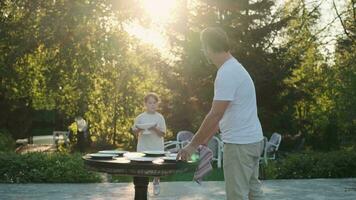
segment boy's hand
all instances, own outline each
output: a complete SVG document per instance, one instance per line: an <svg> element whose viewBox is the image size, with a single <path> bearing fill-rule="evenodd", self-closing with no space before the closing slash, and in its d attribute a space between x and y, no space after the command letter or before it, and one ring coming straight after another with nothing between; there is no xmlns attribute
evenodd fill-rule
<svg viewBox="0 0 356 200"><path fill-rule="evenodd" d="M148 129L148 130L152 131L158 135L160 137L164 137L164 134L166 134L159 129L157 123L156 125Z"/></svg>
<svg viewBox="0 0 356 200"><path fill-rule="evenodd" d="M155 125L149 128L148 130L152 131L156 131L157 133L158 128L156 123Z"/></svg>
<svg viewBox="0 0 356 200"><path fill-rule="evenodd" d="M138 132L145 130L138 127L136 125L133 127L137 130L135 131L140 131Z"/></svg>
<svg viewBox="0 0 356 200"><path fill-rule="evenodd" d="M138 128L136 125L132 128L132 131L136 137L139 137L143 130L143 129Z"/></svg>

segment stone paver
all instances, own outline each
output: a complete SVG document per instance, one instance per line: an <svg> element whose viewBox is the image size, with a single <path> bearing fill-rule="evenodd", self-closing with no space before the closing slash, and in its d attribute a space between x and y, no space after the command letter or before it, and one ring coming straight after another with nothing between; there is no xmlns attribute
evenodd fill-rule
<svg viewBox="0 0 356 200"><path fill-rule="evenodd" d="M132 183L102 183L98 184L0 184L0 200L19 200L67 200L71 199L82 200L122 200L133 199L133 187ZM266 200L282 199L287 200L356 200L356 179L304 179L302 180L272 180L264 181L264 185L263 189L266 195ZM223 200L225 197L224 182L204 182L202 186L192 182L163 182L161 185L161 194L156 197L151 194L151 187L149 187L150 194L148 199L157 200Z"/></svg>

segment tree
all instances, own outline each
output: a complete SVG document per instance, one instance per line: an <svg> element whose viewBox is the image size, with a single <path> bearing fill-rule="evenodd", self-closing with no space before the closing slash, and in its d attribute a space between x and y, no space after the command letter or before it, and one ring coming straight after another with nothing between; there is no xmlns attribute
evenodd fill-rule
<svg viewBox="0 0 356 200"><path fill-rule="evenodd" d="M335 103L334 114L335 112L336 122L339 128L339 132L342 144L355 144L356 140L355 132L356 124L356 112L355 114L356 106L355 104L356 100L356 65L355 67L356 59L356 23L355 18L356 14L355 1L350 1L347 7L345 17L340 16L340 13L336 10L338 16L345 34L339 37L336 45L335 58L335 63L332 69L332 82L331 86L332 92L332 98Z"/></svg>
<svg viewBox="0 0 356 200"><path fill-rule="evenodd" d="M272 48L272 43L277 34L286 24L293 14L293 11L286 16L280 16L280 11L272 12L274 4L272 0L250 1L246 0L232 1L227 0L219 1L188 1L186 0L181 2L176 18L167 29L167 33L174 48L172 50L179 59L174 64L172 68L162 70L165 74L167 87L173 92L172 113L167 122L174 124L173 130L177 131L181 129L186 129L193 130L197 129L202 119L209 109L213 94L213 83L216 71L216 68L206 63L204 58L200 51L199 32L207 26L219 26L226 30L231 39L232 53L246 68L251 74L256 86L259 112L263 126L266 131L273 131L271 113L274 113L279 107L277 95L282 91L281 81L286 75L285 70L277 65L281 62L276 55L277 51Z"/></svg>
<svg viewBox="0 0 356 200"><path fill-rule="evenodd" d="M157 83L158 79L157 72L152 65L162 65L160 59L155 50L141 45L130 37L124 29L123 24L136 17L137 9L134 1L76 1L60 0L58 1L7 1L1 2L1 38L0 42L1 52L0 61L1 65L0 78L1 104L5 107L10 106L1 116L2 126L12 130L10 132L21 132L27 134L31 128L32 111L41 109L56 110L63 123L56 128L65 129L76 116L84 116L90 125L94 141L102 141L113 144L118 142L127 147L133 146L133 138L128 131L133 118L141 106L144 93L148 90L160 90L161 88ZM27 109L30 114L26 115L27 129L13 129L8 122L19 117L23 112L14 112L15 108ZM147 56L147 52L152 52L151 56ZM21 138L24 134L15 136Z"/></svg>

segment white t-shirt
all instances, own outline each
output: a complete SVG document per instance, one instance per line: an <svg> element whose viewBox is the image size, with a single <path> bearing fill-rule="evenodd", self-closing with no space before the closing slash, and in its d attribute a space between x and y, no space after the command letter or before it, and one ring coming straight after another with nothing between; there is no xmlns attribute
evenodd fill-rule
<svg viewBox="0 0 356 200"><path fill-rule="evenodd" d="M261 141L263 138L262 128L257 113L257 109L255 89L254 84L249 74L243 66L234 58L229 58L219 69L217 73L214 85L214 100L230 101L230 103L219 123L219 125L222 135L223 142L237 144L247 144Z"/></svg>
<svg viewBox="0 0 356 200"><path fill-rule="evenodd" d="M158 136L155 132L147 130L147 131L151 133L145 134L140 134L138 138L137 151L156 151L154 150L163 151L164 149L164 141L163 137ZM164 117L159 113L157 112L151 114L151 113L144 112L137 116L134 123L133 128L133 130L136 124L155 123L157 124L157 128L161 130L161 131L165 133L166 131L166 126Z"/></svg>

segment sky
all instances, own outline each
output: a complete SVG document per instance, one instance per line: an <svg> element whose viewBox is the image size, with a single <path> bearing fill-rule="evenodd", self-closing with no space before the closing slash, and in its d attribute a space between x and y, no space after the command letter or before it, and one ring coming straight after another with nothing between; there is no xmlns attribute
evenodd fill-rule
<svg viewBox="0 0 356 200"><path fill-rule="evenodd" d="M335 10L333 6L333 0L307 0L310 2L322 2L320 10L321 14L320 23L319 23L317 28L320 29L332 22L332 23L329 29L322 34L321 36L327 36L322 41L323 43L327 43L325 47L329 53L333 53L336 41L335 40L336 36L337 36L344 33L339 19L337 17ZM335 3L337 7L339 13L341 13L345 10L346 6L348 0L335 0ZM332 21L336 18L337 18L333 23Z"/></svg>

